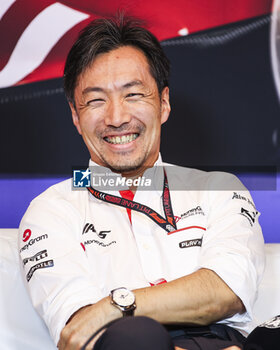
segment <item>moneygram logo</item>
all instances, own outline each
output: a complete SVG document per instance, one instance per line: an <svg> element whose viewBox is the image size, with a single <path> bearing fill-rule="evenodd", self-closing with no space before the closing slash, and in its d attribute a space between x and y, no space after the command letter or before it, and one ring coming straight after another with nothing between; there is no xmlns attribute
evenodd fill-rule
<svg viewBox="0 0 280 350"><path fill-rule="evenodd" d="M23 242L24 242L28 241L31 236L31 230L30 229L26 229L23 234Z"/></svg>
<svg viewBox="0 0 280 350"><path fill-rule="evenodd" d="M48 236L49 235L45 234L40 236L33 238L35 239L29 239L31 240L20 249L20 253L25 250L28 250L30 246L31 246L42 240L48 239ZM30 236L26 239L27 240L28 240ZM31 236L31 232L30 230L30 234Z"/></svg>

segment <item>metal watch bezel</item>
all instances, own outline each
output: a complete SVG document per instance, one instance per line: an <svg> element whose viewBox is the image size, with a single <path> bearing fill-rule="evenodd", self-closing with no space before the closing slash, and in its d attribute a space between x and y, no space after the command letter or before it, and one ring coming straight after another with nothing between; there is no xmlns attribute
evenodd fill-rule
<svg viewBox="0 0 280 350"><path fill-rule="evenodd" d="M123 314L123 316L133 316L134 312L134 311L136 308L135 296L133 292L125 287L114 288L110 293L111 300L111 304L117 307ZM117 290L121 290L119 289L124 289L128 291L129 293L133 295L134 299L132 304L125 306L121 305L115 300L114 299L114 294Z"/></svg>

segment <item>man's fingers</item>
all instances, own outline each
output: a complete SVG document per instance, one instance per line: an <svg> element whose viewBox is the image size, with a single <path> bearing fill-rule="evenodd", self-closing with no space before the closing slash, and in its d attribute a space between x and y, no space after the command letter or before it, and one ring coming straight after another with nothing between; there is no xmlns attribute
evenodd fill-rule
<svg viewBox="0 0 280 350"><path fill-rule="evenodd" d="M83 332L76 331L66 326L61 332L60 337L60 339L57 346L59 350L80 350L86 343L89 338L89 336L85 337L85 335L80 334ZM105 328L104 330L100 331L90 342L86 347L85 349L88 350L92 350L92 349L96 342L99 338L106 330Z"/></svg>

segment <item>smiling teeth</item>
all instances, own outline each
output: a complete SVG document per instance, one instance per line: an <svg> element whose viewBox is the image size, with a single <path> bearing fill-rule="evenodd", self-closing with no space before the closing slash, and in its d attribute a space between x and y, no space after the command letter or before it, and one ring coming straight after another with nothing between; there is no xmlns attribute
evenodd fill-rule
<svg viewBox="0 0 280 350"><path fill-rule="evenodd" d="M105 137L106 141L112 144L125 144L130 142L134 140L138 137L138 134L129 134L131 135L127 135L112 137Z"/></svg>

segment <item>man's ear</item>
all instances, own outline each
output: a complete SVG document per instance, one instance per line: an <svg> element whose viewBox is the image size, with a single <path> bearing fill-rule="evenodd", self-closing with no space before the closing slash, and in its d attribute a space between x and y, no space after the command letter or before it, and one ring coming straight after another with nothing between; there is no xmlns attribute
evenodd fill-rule
<svg viewBox="0 0 280 350"><path fill-rule="evenodd" d="M168 119L171 109L169 101L169 89L167 86L162 90L161 97L161 124L165 123Z"/></svg>
<svg viewBox="0 0 280 350"><path fill-rule="evenodd" d="M82 134L80 125L79 121L79 117L76 111L76 109L73 104L74 103L69 102L70 110L71 108L72 118L73 124L74 124L77 130L80 135Z"/></svg>

